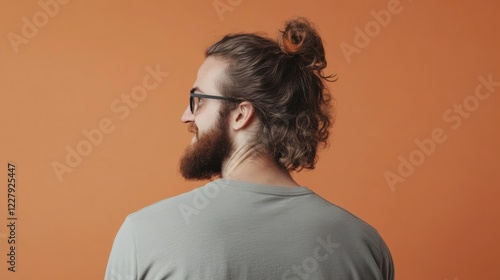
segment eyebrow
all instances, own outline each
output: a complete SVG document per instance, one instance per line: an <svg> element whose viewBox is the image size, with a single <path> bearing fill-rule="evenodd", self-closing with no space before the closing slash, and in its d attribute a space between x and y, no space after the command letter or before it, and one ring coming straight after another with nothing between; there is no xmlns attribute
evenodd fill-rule
<svg viewBox="0 0 500 280"><path fill-rule="evenodd" d="M191 89L191 93L195 93L193 92L198 91L201 93L205 93L198 87L194 87Z"/></svg>

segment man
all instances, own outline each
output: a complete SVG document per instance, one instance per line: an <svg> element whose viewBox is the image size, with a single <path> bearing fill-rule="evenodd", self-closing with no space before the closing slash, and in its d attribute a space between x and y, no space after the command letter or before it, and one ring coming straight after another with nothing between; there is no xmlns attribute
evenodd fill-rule
<svg viewBox="0 0 500 280"><path fill-rule="evenodd" d="M325 84L332 77L323 75L326 62L321 38L307 20L300 18L289 21L276 41L254 34L229 34L206 50L206 59L200 68L190 96L190 103L181 118L195 135L180 162L180 171L183 177L193 180L216 179L192 191L160 201L128 216L116 236L106 271L105 279L375 279L394 279L394 269L390 251L375 229L350 213L318 196L312 190L297 183L289 173L294 170L313 169L317 160L316 152L319 144L326 144L333 121L331 98Z"/></svg>

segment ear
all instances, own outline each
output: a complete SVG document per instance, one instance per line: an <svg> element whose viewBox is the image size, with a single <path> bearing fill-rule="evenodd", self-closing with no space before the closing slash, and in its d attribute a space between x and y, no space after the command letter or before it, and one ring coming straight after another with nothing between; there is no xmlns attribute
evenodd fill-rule
<svg viewBox="0 0 500 280"><path fill-rule="evenodd" d="M230 118L230 126L235 130L239 130L244 128L251 124L253 120L254 116L255 113L254 108L252 103L248 101L244 101L240 103L239 103L238 107L234 109L231 113Z"/></svg>

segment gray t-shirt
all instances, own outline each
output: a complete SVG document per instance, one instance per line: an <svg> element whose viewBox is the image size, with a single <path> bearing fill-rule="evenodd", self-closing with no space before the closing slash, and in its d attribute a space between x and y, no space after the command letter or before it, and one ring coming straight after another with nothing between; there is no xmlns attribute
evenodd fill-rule
<svg viewBox="0 0 500 280"><path fill-rule="evenodd" d="M375 229L349 212L327 201L306 187L278 187L224 179L217 179L189 192L162 200L127 216L115 238L105 274L105 280L216 279L279 279L343 279L382 280L394 278L394 268L391 255L386 245Z"/></svg>

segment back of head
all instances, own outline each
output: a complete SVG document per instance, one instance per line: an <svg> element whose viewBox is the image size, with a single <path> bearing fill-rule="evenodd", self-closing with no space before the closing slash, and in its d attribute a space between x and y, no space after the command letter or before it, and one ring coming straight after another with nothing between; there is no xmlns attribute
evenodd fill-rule
<svg viewBox="0 0 500 280"><path fill-rule="evenodd" d="M252 142L257 147L257 151L271 156L282 169L287 171L307 169L314 169L317 158L317 148L320 143L328 144L329 130L334 121L334 115L331 96L325 83L333 76L324 76L323 71L327 65L322 40L312 25L304 17L287 21L285 28L280 33L276 41L256 34L229 34L207 49L206 56L213 56L228 62L224 80L220 82L221 93L225 96L251 101L261 125ZM226 103L225 109L232 109L238 104Z"/></svg>

